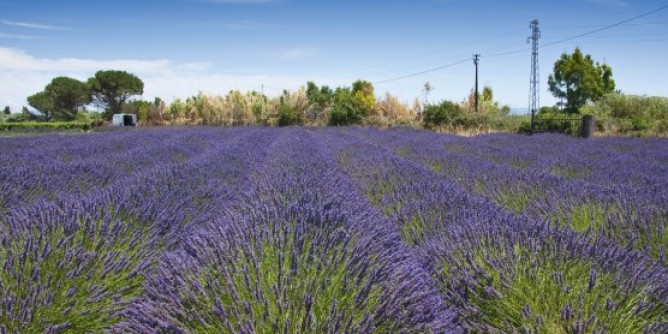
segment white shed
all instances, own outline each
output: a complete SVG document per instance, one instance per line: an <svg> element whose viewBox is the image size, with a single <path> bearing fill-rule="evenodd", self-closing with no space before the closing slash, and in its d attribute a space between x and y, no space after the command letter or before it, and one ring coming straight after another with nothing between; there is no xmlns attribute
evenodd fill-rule
<svg viewBox="0 0 668 334"><path fill-rule="evenodd" d="M120 114L114 114L112 118L112 125L117 126L136 126L137 124L137 120L136 115L132 114L128 114L122 113Z"/></svg>

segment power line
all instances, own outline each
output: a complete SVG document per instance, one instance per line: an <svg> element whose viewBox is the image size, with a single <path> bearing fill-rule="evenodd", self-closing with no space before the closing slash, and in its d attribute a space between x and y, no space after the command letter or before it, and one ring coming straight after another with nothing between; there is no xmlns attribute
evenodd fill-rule
<svg viewBox="0 0 668 334"><path fill-rule="evenodd" d="M644 39L622 40L607 40L589 41L585 43L587 44L600 44L621 43L642 43L659 42L668 41L668 38L657 38L655 39Z"/></svg>
<svg viewBox="0 0 668 334"><path fill-rule="evenodd" d="M586 36L584 37L591 38L599 38L620 37L637 37L658 36L667 36L668 32L663 32L661 33L647 33L627 34L620 34L600 35L596 35Z"/></svg>
<svg viewBox="0 0 668 334"><path fill-rule="evenodd" d="M543 47L559 44L579 38L587 36L619 26L627 24L632 21L651 15L662 10L668 9L668 5L666 5L655 9L636 16L622 21L607 25L603 26L600 28L576 35L568 37L544 44L539 46L539 48L545 48ZM484 56L488 58L507 55L522 53L529 51L532 48L523 48L520 49L486 55Z"/></svg>
<svg viewBox="0 0 668 334"><path fill-rule="evenodd" d="M605 27L605 25L599 25L601 24L597 25L582 25L560 26L548 26L547 28L543 27L542 29L544 30L548 30L571 29L591 28L600 27ZM658 22L646 22L630 23L626 23L622 25L629 26L642 26L663 25L668 24L668 21L660 21Z"/></svg>
<svg viewBox="0 0 668 334"><path fill-rule="evenodd" d="M531 50L531 48L521 48L523 49L511 50L513 51L502 52L491 54L485 55L487 58L514 54L523 53L527 51Z"/></svg>
<svg viewBox="0 0 668 334"><path fill-rule="evenodd" d="M541 47L544 47L553 45L558 44L569 41L582 37L590 35L622 25L640 18L648 16L655 13L663 10L668 9L668 4L663 6L655 9L636 16L619 22L604 26L604 27L586 32L581 34L570 37L553 42L542 45Z"/></svg>
<svg viewBox="0 0 668 334"><path fill-rule="evenodd" d="M417 76L428 73L436 71L461 64L465 62L471 61L471 57L467 57L469 58L464 59L448 64L434 68L414 73L390 79L375 82L371 83L375 85L387 83L404 79Z"/></svg>
<svg viewBox="0 0 668 334"><path fill-rule="evenodd" d="M416 59L438 54L447 53L469 46L491 41L516 34L525 30L526 29L517 30L511 31L497 35L487 38L475 41L452 46L446 49L437 50L430 52L426 52L418 55L406 57L407 58L400 59L396 62L402 62Z"/></svg>

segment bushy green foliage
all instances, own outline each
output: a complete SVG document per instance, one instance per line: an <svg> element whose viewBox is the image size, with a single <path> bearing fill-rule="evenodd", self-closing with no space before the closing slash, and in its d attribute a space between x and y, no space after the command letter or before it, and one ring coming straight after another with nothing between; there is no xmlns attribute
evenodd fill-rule
<svg viewBox="0 0 668 334"><path fill-rule="evenodd" d="M607 94L597 101L580 108L580 113L594 115L600 124L600 129L606 131L625 133L665 133L668 129L668 98L655 96L645 96L618 94Z"/></svg>
<svg viewBox="0 0 668 334"><path fill-rule="evenodd" d="M473 91L469 95L462 103L458 103L450 101L443 101L438 104L429 104L425 106L422 115L422 124L424 128L430 129L460 132L472 132L474 133L488 131L516 131L522 118L521 116L514 115L510 115L510 106L502 105L493 100L493 91L491 87L485 86L482 92L478 97L479 103L479 107L477 113L475 107L475 92Z"/></svg>
<svg viewBox="0 0 668 334"><path fill-rule="evenodd" d="M330 106L334 100L334 93L328 86L324 85L319 88L314 82L307 82L306 94L308 101L311 106L316 107L323 110Z"/></svg>
<svg viewBox="0 0 668 334"><path fill-rule="evenodd" d="M502 114L501 115L497 114L498 115L490 115L487 120L487 124L490 129L498 131L514 132L518 132L521 126L530 120L530 115L506 114L508 115Z"/></svg>
<svg viewBox="0 0 668 334"><path fill-rule="evenodd" d="M356 125L361 124L364 118L367 114L367 109L363 102L356 98L349 88L337 88L334 94L334 102L333 109L330 115L329 121L329 125L335 126Z"/></svg>
<svg viewBox="0 0 668 334"><path fill-rule="evenodd" d="M79 109L91 102L88 87L85 83L75 79L66 77L56 77L45 87L44 91L35 94L27 98L29 104L39 112L43 117L46 122L52 119L68 121L74 120Z"/></svg>
<svg viewBox="0 0 668 334"><path fill-rule="evenodd" d="M364 109L364 114L370 114L374 107L376 103L376 99L374 93L374 87L370 82L362 80L358 80L352 83L352 93L354 97Z"/></svg>
<svg viewBox="0 0 668 334"><path fill-rule="evenodd" d="M575 114L579 112L579 108L583 106L590 101L596 101L601 98L604 94L613 92L615 88L615 83L612 77L612 70L608 65L604 64L594 63L590 55L583 55L580 49L576 48L572 55L564 53L555 63L553 72L548 79L549 91L557 98L565 100L563 107L565 112L571 114Z"/></svg>
<svg viewBox="0 0 668 334"><path fill-rule="evenodd" d="M28 131L37 130L46 130L50 131L55 130L68 130L79 129L83 131L89 130L91 126L91 122L22 122L18 123L10 122L5 123L0 123L0 131L21 131L30 130Z"/></svg>
<svg viewBox="0 0 668 334"><path fill-rule="evenodd" d="M51 120L54 116L55 102L52 96L46 91L42 91L28 97L27 100L30 106L37 110L44 118L47 121Z"/></svg>
<svg viewBox="0 0 668 334"><path fill-rule="evenodd" d="M445 100L439 104L426 106L423 113L423 122L425 127L432 129L436 127L440 127L446 125L454 125L463 115L461 107L454 102Z"/></svg>
<svg viewBox="0 0 668 334"><path fill-rule="evenodd" d="M133 74L123 71L108 70L110 71L98 71L93 78L88 79L88 85L90 89L90 93L94 101L106 107L105 116L109 118L113 114L122 112L122 107L128 100L131 96L143 94L144 86L143 81Z"/></svg>
<svg viewBox="0 0 668 334"><path fill-rule="evenodd" d="M282 99L282 102L279 109L278 125L281 126L302 125L303 121L301 115L294 109L289 105Z"/></svg>

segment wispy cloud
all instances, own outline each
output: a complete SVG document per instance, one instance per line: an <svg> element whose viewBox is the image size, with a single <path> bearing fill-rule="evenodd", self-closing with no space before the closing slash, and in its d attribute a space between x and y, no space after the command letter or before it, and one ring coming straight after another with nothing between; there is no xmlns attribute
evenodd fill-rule
<svg viewBox="0 0 668 334"><path fill-rule="evenodd" d="M626 1L620 0L584 0L587 2L603 5L620 7L624 7L628 5L627 4Z"/></svg>
<svg viewBox="0 0 668 334"><path fill-rule="evenodd" d="M0 38L15 39L30 40L39 39L42 37L38 36L26 35L21 35L4 33L0 32Z"/></svg>
<svg viewBox="0 0 668 334"><path fill-rule="evenodd" d="M265 23L249 20L240 21L223 24L224 27L229 29L236 30L262 30L281 29L286 27L281 25Z"/></svg>
<svg viewBox="0 0 668 334"><path fill-rule="evenodd" d="M70 28L64 27L37 23L31 22L25 22L6 20L2 20L1 22L6 25L24 28L44 30L73 30Z"/></svg>
<svg viewBox="0 0 668 334"><path fill-rule="evenodd" d="M38 58L30 55L21 50L4 47L0 47L0 70L15 71L22 71L45 72L52 71L75 72L85 72L96 71L102 69L118 69L136 72L149 73L166 73L183 72L204 71L210 67L210 63L193 63L175 64L167 59L151 60L138 60L132 59L110 60L102 60L71 58L49 59Z"/></svg>
<svg viewBox="0 0 668 334"><path fill-rule="evenodd" d="M296 48L282 52L272 53L282 59L290 60L301 59L309 57L314 55L318 52L315 48L306 47L302 48Z"/></svg>

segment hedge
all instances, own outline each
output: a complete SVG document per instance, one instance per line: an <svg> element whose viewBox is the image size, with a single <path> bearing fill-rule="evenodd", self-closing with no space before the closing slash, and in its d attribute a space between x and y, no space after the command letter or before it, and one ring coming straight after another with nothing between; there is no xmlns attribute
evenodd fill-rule
<svg viewBox="0 0 668 334"><path fill-rule="evenodd" d="M29 130L68 130L79 129L83 131L87 131L91 128L91 124L88 122L31 122L11 123L0 123L0 131Z"/></svg>

